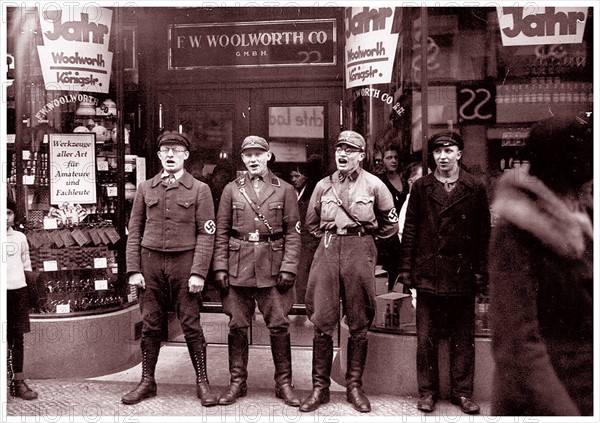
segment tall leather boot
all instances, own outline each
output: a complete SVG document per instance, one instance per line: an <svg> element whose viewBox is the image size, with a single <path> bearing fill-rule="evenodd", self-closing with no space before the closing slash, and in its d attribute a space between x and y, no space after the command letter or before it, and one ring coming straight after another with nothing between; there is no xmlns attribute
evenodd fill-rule
<svg viewBox="0 0 600 423"><path fill-rule="evenodd" d="M362 388L362 376L366 361L368 345L368 340L365 338L356 338L350 337L348 341L348 346L347 369L345 377L346 381L347 397L347 401L351 403L356 410L360 412L371 412L371 405Z"/></svg>
<svg viewBox="0 0 600 423"><path fill-rule="evenodd" d="M157 339L147 338L142 338L141 342L142 358L142 372L141 381L135 389L125 394L121 399L124 404L136 404L147 398L156 396L157 392L157 388L154 376L160 348L161 341Z"/></svg>
<svg viewBox="0 0 600 423"><path fill-rule="evenodd" d="M235 333L229 333L228 338L229 365L231 377L229 385L225 391L220 394L218 401L218 405L229 405L235 403L237 398L247 396L247 383L248 343L248 339L245 334Z"/></svg>
<svg viewBox="0 0 600 423"><path fill-rule="evenodd" d="M299 408L303 412L309 412L318 409L320 405L328 403L330 399L330 393L329 389L331 382L330 378L333 358L333 340L331 336L323 334L321 335L316 335L313 340L312 381L313 379L313 391L308 397L304 399Z"/></svg>
<svg viewBox="0 0 600 423"><path fill-rule="evenodd" d="M289 333L281 333L270 335L271 348L275 369L274 379L276 383L275 392L276 397L284 400L286 405L294 407L298 407L301 401L294 391L294 387L292 383L291 343Z"/></svg>
<svg viewBox="0 0 600 423"><path fill-rule="evenodd" d="M212 393L209 384L206 368L206 345L201 342L188 342L187 345L191 360L195 370L196 375L197 395L203 406L208 407L217 405L218 398L217 395Z"/></svg>

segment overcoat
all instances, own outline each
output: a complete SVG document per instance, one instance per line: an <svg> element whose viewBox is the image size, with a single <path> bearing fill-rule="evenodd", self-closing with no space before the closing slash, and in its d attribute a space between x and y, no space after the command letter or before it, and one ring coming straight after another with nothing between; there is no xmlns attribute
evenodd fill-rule
<svg viewBox="0 0 600 423"><path fill-rule="evenodd" d="M413 185L409 199L402 240L399 272L411 272L413 288L439 295L463 295L474 294L477 288L475 274L487 275L487 249L490 231L490 213L484 185L467 172L461 169L454 189L448 194L432 173L417 180Z"/></svg>

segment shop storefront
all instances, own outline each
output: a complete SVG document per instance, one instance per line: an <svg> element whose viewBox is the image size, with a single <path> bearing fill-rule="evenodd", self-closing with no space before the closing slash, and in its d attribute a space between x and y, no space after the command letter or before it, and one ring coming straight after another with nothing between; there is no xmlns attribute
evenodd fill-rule
<svg viewBox="0 0 600 423"><path fill-rule="evenodd" d="M530 125L545 116L592 111L593 8L548 7L523 15L523 8L360 7L286 8L127 8L8 8L8 38L7 131L6 137L8 191L14 195L30 245L34 270L41 272L42 298L30 316L50 351L64 341L95 349L90 356L120 357L119 367L135 360L140 327L135 293L126 285L124 256L128 213L137 184L159 171L155 140L164 129L189 133L193 141L187 168L193 175L210 183L217 201L220 171L230 180L242 168L238 144L249 133L268 137L276 159L271 168L286 178L293 167L317 156L333 171L333 141L341 129L353 129L365 135L369 147L365 169L378 172L374 158L389 142L398 146L401 170L415 160L428 168L427 136L448 127L460 132L465 141L464 166L486 183L491 195L495 181L504 170L528 165L523 147ZM388 292L385 275L380 274L377 286L379 311L371 334L403 344L414 334L414 309L410 297ZM209 278L203 305L221 328L227 325L220 308L219 290ZM478 339L489 343L486 297L481 296L476 307ZM302 324L295 345L311 345L312 331ZM257 324L252 340L257 345L268 339ZM381 365L389 366L388 356L373 354ZM226 331L218 330L213 341L222 342ZM304 304L298 304L293 311L301 316ZM48 327L58 328L58 334L48 335ZM90 328L105 328L93 335Z"/></svg>

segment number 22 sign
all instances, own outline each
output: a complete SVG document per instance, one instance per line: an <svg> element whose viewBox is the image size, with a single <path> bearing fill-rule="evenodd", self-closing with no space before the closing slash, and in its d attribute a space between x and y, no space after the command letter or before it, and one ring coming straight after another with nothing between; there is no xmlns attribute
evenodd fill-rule
<svg viewBox="0 0 600 423"><path fill-rule="evenodd" d="M494 123L496 120L496 115L495 98L496 94L495 85L481 84L473 84L469 85L457 85L457 102L459 122L465 124L475 124Z"/></svg>

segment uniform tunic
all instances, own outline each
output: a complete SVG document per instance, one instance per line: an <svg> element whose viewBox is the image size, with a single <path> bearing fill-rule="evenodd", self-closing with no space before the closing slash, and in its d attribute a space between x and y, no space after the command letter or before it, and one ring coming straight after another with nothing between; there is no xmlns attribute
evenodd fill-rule
<svg viewBox="0 0 600 423"><path fill-rule="evenodd" d="M215 229L213 200L208 185L195 179L185 171L181 177L170 186L161 179L161 174L141 183L136 194L129 223L126 257L128 274L139 272L143 273L146 283L146 289L139 291L140 308L143 319L143 334L148 337L164 339L167 334L167 310L175 311L181 323L186 341L203 341L200 319L201 294L190 293L188 289L188 279L193 274L206 278L213 250Z"/></svg>
<svg viewBox="0 0 600 423"><path fill-rule="evenodd" d="M375 270L377 254L373 236L388 238L397 234L397 215L391 193L379 178L361 168L344 178L339 171L319 181L312 195L307 212L306 225L310 232L321 239L311 267L306 296L306 305L309 318L321 332L328 333L332 332L340 317L339 300L341 295L348 325L351 333L365 332L372 323L375 313ZM360 222L360 226L338 205L338 196L352 215Z"/></svg>
<svg viewBox="0 0 600 423"><path fill-rule="evenodd" d="M247 328L254 310L256 301L270 330L286 329L289 324L287 316L293 304L293 289L281 294L275 288L280 271L296 274L301 250L299 217L296 192L291 185L281 180L269 171L265 178L258 196L252 187L249 175L245 174L226 186L221 197L217 217L217 228L213 266L214 271L228 271L230 288L223 298L223 311L230 316L230 328ZM272 229L272 233L254 210L240 190L245 192Z"/></svg>

